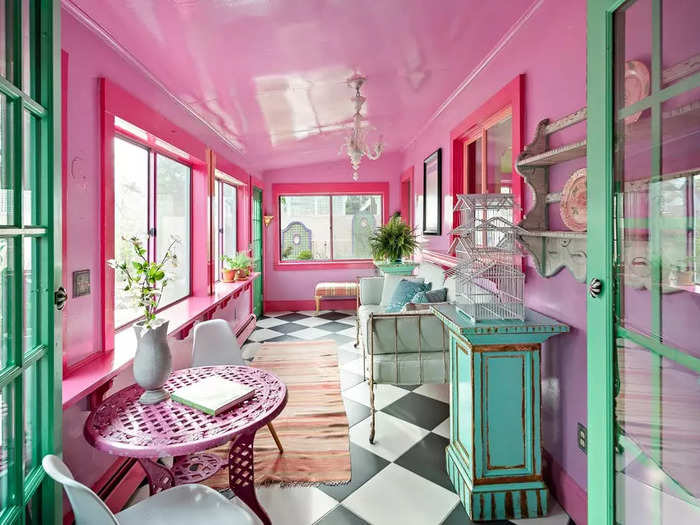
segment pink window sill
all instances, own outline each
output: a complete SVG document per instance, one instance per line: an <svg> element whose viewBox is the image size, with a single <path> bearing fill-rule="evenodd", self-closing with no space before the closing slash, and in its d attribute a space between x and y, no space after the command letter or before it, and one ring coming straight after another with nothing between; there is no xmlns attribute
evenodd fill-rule
<svg viewBox="0 0 700 525"><path fill-rule="evenodd" d="M298 261L282 262L276 261L274 264L274 270L292 270L296 271L311 270L323 270L346 269L368 269L375 268L372 260L335 260L333 261L318 261L304 262Z"/></svg>
<svg viewBox="0 0 700 525"><path fill-rule="evenodd" d="M136 349L136 340L134 332L129 327L125 327L115 334L113 350L101 353L65 374L62 384L62 402L64 410L91 394L131 365ZM169 321L168 335L185 338L196 321L206 317L220 307L226 306L230 300L251 287L252 283L260 274L255 272L247 280L230 283L219 282L215 286L215 294L208 296L191 296L175 304L159 313L158 316ZM241 326L236 326L236 333L250 318L246 317L240 321Z"/></svg>

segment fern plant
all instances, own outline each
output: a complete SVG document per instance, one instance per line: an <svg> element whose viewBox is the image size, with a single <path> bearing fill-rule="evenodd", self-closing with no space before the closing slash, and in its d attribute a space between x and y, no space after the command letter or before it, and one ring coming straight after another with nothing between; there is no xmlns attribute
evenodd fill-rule
<svg viewBox="0 0 700 525"><path fill-rule="evenodd" d="M394 215L386 224L378 228L369 238L369 244L374 260L387 260L393 262L400 262L403 257L407 257L413 254L418 245L416 238L415 231L407 224L398 215Z"/></svg>

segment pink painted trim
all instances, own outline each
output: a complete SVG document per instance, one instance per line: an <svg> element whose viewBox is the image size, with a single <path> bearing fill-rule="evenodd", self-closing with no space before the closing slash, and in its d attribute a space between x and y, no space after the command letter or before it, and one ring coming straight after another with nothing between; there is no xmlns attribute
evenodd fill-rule
<svg viewBox="0 0 700 525"><path fill-rule="evenodd" d="M311 299L309 300L269 300L264 301L263 308L264 312L293 311L301 311L316 310L315 300ZM336 299L328 298L321 300L322 309L330 309L355 310L357 306L356 299ZM326 308L322 307L327 300Z"/></svg>
<svg viewBox="0 0 700 525"><path fill-rule="evenodd" d="M434 264L438 265L446 269L453 268L457 266L458 261L456 257L447 254L442 252L433 251L427 250L422 250L422 260L426 262L430 262Z"/></svg>
<svg viewBox="0 0 700 525"><path fill-rule="evenodd" d="M413 180L414 168L415 167L411 166L410 167L403 171L400 176L400 182L404 182L408 180L411 181Z"/></svg>
<svg viewBox="0 0 700 525"><path fill-rule="evenodd" d="M389 182L376 182L356 183L323 183L319 184L299 183L285 183L272 185L273 202L275 207L275 215L278 219L273 231L274 251L273 266L275 270L281 270L290 269L295 270L372 268L371 261L366 260L358 261L346 261L334 260L308 263L292 262L286 263L281 261L280 246L280 216L279 199L280 195L349 195L378 194L382 196L383 220L385 224L389 219Z"/></svg>
<svg viewBox="0 0 700 525"><path fill-rule="evenodd" d="M292 270L296 271L313 270L358 269L368 269L375 268L373 261L364 259L363 260L341 261L311 262L278 262L274 264L275 270L281 270L285 271Z"/></svg>
<svg viewBox="0 0 700 525"><path fill-rule="evenodd" d="M452 156L452 175L453 203L456 204L456 196L465 191L463 182L464 164L464 145L465 136L474 128L481 125L489 118L510 106L512 115L512 188L515 202L514 217L514 223L519 222L522 217L523 189L522 180L515 170L517 158L522 148L522 138L524 114L524 108L522 104L524 97L524 74L520 74L474 111L450 132L450 140ZM453 223L455 227L459 225L460 216L458 212L454 212Z"/></svg>
<svg viewBox="0 0 700 525"><path fill-rule="evenodd" d="M69 288L68 258L67 260L68 247L67 245L68 233L67 208L68 198L68 128L67 124L68 120L67 116L68 112L68 77L69 55L65 50L61 50L61 133L62 137L61 152L62 181L61 186L61 236L62 258L62 276L63 286ZM62 341L67 341L66 334L67 324L65 320L66 316L64 314L62 325ZM62 358L62 366L65 372L68 355L64 352ZM69 309L71 305L67 305Z"/></svg>
<svg viewBox="0 0 700 525"><path fill-rule="evenodd" d="M577 525L587 525L587 494L559 464L551 455L550 453L543 449L543 455L544 463L543 475L552 494L562 507Z"/></svg>

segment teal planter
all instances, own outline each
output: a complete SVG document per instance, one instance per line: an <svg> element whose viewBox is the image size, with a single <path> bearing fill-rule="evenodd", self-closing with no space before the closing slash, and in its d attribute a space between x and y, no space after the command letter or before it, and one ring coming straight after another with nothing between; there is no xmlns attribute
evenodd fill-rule
<svg viewBox="0 0 700 525"><path fill-rule="evenodd" d="M375 261L374 263L377 268L383 273L387 274L406 275L412 275L413 271L418 265L418 263L406 262L401 262L381 263Z"/></svg>
<svg viewBox="0 0 700 525"><path fill-rule="evenodd" d="M462 314L451 304L432 307L434 313L450 330L451 397L450 412L450 443L446 450L448 474L471 520L486 520L532 518L547 515L547 489L542 478L540 418L540 344L550 336L569 331L567 326L531 310L527 310L525 321L502 321L474 322Z"/></svg>

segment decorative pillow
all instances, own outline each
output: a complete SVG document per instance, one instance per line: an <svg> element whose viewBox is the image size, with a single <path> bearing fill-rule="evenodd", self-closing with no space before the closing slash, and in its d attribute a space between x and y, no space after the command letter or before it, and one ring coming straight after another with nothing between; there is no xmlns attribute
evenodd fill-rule
<svg viewBox="0 0 700 525"><path fill-rule="evenodd" d="M404 280L423 283L424 279L421 277L416 277L392 274L386 274L385 273L380 305L384 307L388 306L392 299L395 290L401 281Z"/></svg>
<svg viewBox="0 0 700 525"><path fill-rule="evenodd" d="M413 297L410 302L413 303L437 303L446 301L447 293L447 288L441 288L434 290L420 291L416 293Z"/></svg>
<svg viewBox="0 0 700 525"><path fill-rule="evenodd" d="M399 312L403 309L404 305L408 303L418 292L430 290L432 285L429 283L418 282L402 279L397 286L392 296L390 303L384 309L385 312L390 313L394 313Z"/></svg>

